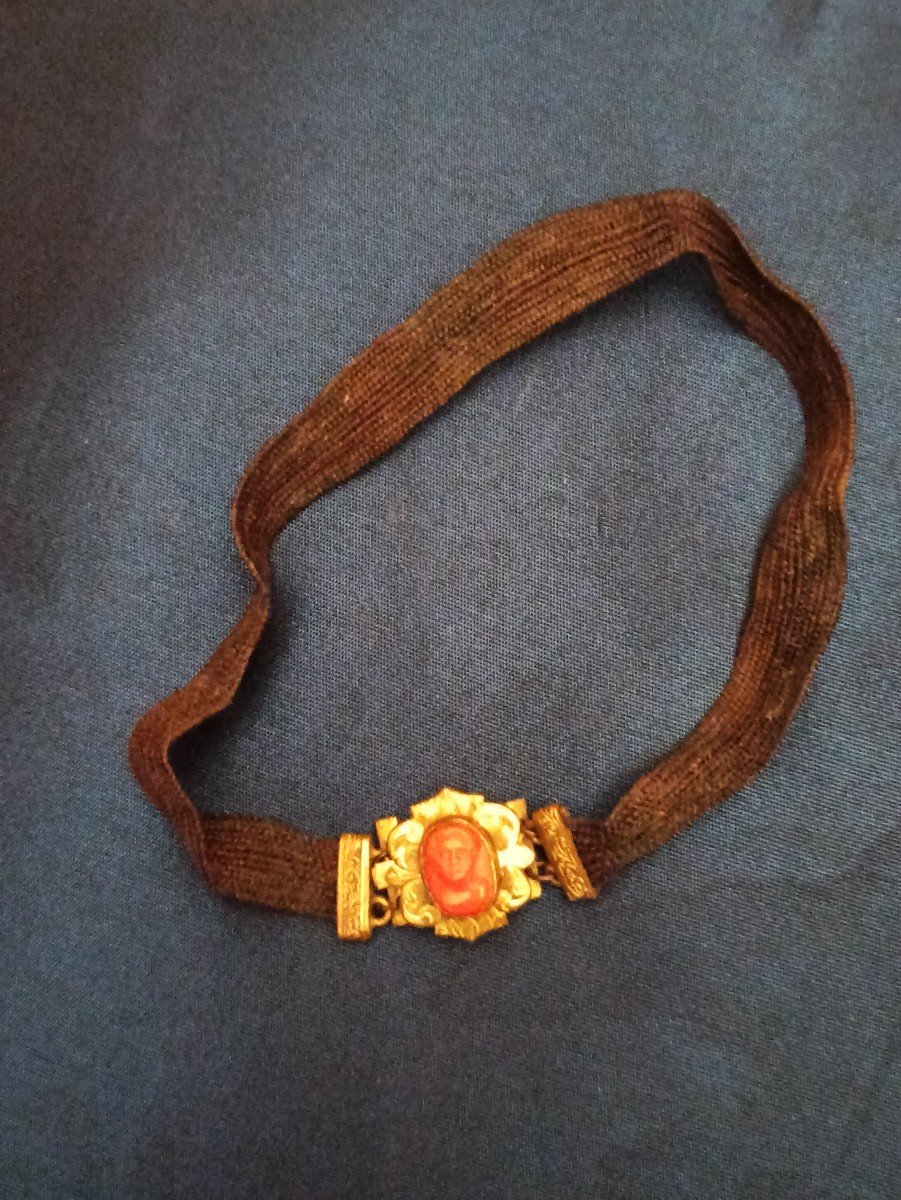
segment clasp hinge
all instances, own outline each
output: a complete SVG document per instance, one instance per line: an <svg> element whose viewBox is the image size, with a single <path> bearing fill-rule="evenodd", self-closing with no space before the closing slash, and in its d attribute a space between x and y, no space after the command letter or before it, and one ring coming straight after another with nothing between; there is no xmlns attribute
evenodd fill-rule
<svg viewBox="0 0 901 1200"><path fill-rule="evenodd" d="M542 884L562 888L562 885L540 839L531 819L527 819L522 822L523 832L530 842L535 852L535 861L530 873Z"/></svg>

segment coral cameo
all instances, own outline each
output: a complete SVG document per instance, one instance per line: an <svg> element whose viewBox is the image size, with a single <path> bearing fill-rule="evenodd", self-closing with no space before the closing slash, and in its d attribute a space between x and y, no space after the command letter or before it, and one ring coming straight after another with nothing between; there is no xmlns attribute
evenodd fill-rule
<svg viewBox="0 0 901 1200"><path fill-rule="evenodd" d="M421 871L426 888L437 907L447 916L473 916L490 908L497 897L499 882L495 851L479 828L471 822L461 817L448 817L433 824L427 829L420 845Z"/></svg>

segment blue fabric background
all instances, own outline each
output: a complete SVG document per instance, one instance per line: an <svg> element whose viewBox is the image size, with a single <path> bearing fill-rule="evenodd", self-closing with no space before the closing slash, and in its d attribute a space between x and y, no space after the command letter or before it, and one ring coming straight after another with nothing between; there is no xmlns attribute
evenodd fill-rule
<svg viewBox="0 0 901 1200"><path fill-rule="evenodd" d="M888 0L648 4L555 2L167 4L87 0L77 5L6 4L0 17L0 295L2 595L0 809L0 1194L8 1200L562 1197L853 1200L899 1194L899 578L897 10ZM766 262L815 304L847 359L859 398L859 453L849 495L851 574L841 623L784 745L755 784L583 908L551 895L474 948L389 930L365 946L340 945L328 924L239 907L210 896L126 770L126 735L140 711L193 673L238 614L248 589L229 536L228 500L245 461L354 353L499 238L553 210L673 184L703 190L732 214ZM800 415L781 370L724 323L701 272L686 265L595 308L491 370L386 459L303 515L277 545L277 615L235 709L181 748L184 775L203 806L272 815L322 833L361 828L446 784L601 813L695 722L725 682L762 525L800 460Z"/></svg>

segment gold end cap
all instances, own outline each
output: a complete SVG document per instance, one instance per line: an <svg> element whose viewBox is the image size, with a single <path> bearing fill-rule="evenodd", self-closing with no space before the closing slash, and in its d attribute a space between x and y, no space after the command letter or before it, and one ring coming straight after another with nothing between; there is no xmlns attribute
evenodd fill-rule
<svg viewBox="0 0 901 1200"><path fill-rule="evenodd" d="M576 848L568 822L568 811L562 805L552 804L532 812L531 820L547 859L569 900L595 899L598 891L592 884Z"/></svg>

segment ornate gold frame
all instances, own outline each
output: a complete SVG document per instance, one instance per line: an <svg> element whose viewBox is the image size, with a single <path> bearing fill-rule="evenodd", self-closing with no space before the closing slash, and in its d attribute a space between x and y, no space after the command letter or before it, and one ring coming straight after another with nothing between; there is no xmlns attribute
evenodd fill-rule
<svg viewBox="0 0 901 1200"><path fill-rule="evenodd" d="M387 892L392 924L432 928L437 935L474 940L483 934L507 925L507 914L541 894L534 847L520 827L526 815L525 801L517 800L506 804L488 803L483 795L463 793L444 787L438 794L411 807L409 819L400 822L395 816L375 822L380 851L371 871L374 886ZM498 891L492 906L474 916L452 917L442 912L429 895L421 872L419 846L428 828L436 822L454 816L469 820L479 828L494 851L499 879Z"/></svg>

